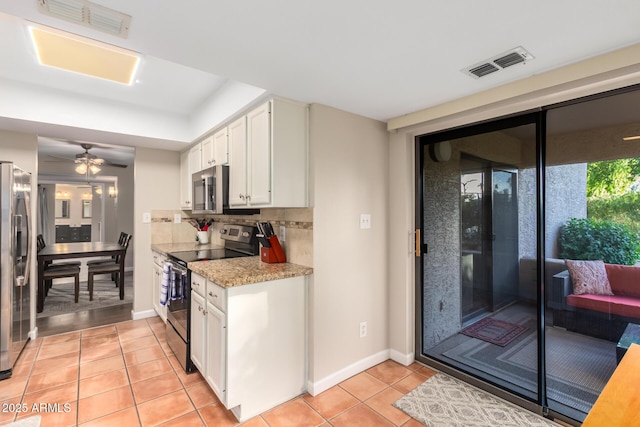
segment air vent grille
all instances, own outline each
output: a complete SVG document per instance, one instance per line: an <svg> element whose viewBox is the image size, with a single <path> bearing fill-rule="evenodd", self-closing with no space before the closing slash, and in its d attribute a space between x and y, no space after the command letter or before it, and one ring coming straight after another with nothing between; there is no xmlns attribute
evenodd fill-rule
<svg viewBox="0 0 640 427"><path fill-rule="evenodd" d="M489 63L485 63L481 65L476 67L469 70L469 74L470 73L478 77L481 77L497 71L499 70L497 67Z"/></svg>
<svg viewBox="0 0 640 427"><path fill-rule="evenodd" d="M518 53L514 52L507 55L494 60L494 64L495 63L502 68L506 68L513 65L524 62L526 60Z"/></svg>
<svg viewBox="0 0 640 427"><path fill-rule="evenodd" d="M473 65L462 70L463 72L476 78L480 78L514 65L525 63L535 58L530 53L520 46L511 50L495 56L489 59Z"/></svg>
<svg viewBox="0 0 640 427"><path fill-rule="evenodd" d="M99 5L86 0L37 0L40 12L44 14L68 21L76 23L104 32L126 38L132 17L122 13Z"/></svg>

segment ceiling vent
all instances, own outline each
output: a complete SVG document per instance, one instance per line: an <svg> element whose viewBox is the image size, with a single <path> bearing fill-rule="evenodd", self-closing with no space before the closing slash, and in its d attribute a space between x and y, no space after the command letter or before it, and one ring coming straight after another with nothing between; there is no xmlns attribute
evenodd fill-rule
<svg viewBox="0 0 640 427"><path fill-rule="evenodd" d="M517 64L523 64L535 58L522 47L517 47L501 54L495 56L489 59L473 65L462 70L463 72L476 78L480 78L492 73L493 73Z"/></svg>
<svg viewBox="0 0 640 427"><path fill-rule="evenodd" d="M131 16L122 13L85 0L37 0L40 12L44 14L68 21L86 26L109 34L127 38L131 20Z"/></svg>

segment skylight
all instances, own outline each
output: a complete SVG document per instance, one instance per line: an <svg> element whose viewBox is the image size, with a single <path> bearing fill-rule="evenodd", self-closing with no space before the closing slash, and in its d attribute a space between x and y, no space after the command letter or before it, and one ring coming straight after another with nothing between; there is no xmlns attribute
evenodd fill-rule
<svg viewBox="0 0 640 427"><path fill-rule="evenodd" d="M134 80L140 57L137 53L73 34L50 28L37 26L30 26L30 33L37 55L40 64L85 75L117 82L122 84L131 85Z"/></svg>

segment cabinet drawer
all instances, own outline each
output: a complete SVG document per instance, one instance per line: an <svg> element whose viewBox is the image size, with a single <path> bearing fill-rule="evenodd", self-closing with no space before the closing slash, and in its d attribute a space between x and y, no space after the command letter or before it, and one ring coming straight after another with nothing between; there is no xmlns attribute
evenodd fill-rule
<svg viewBox="0 0 640 427"><path fill-rule="evenodd" d="M163 254L153 251L153 260L156 265L162 268L163 268L166 261L166 256L163 255Z"/></svg>
<svg viewBox="0 0 640 427"><path fill-rule="evenodd" d="M198 274L192 273L191 276L191 289L197 293L204 298L206 285L206 279Z"/></svg>
<svg viewBox="0 0 640 427"><path fill-rule="evenodd" d="M207 292L206 299L213 305L219 309L224 313L226 312L226 289L210 281L207 281Z"/></svg>

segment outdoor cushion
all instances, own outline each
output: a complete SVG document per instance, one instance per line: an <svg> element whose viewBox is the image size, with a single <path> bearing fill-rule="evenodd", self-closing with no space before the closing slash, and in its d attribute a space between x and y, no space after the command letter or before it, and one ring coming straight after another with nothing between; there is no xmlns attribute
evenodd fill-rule
<svg viewBox="0 0 640 427"><path fill-rule="evenodd" d="M574 307L596 311L628 317L640 318L640 299L633 297L612 295L614 296L598 295L592 295L587 294L583 295L568 295L566 299L567 304Z"/></svg>
<svg viewBox="0 0 640 427"><path fill-rule="evenodd" d="M640 267L636 266L632 266L612 264L605 264L607 274L613 294L624 296L630 296L640 298Z"/></svg>
<svg viewBox="0 0 640 427"><path fill-rule="evenodd" d="M602 261L586 261L564 260L567 266L570 274L573 285L573 294L578 295L586 294L599 295L613 295L607 275L604 262Z"/></svg>

